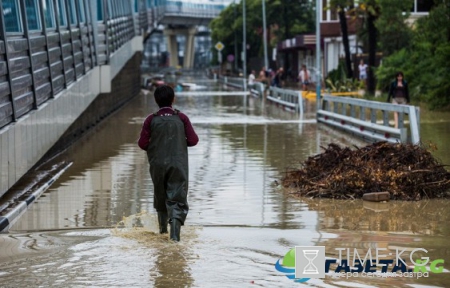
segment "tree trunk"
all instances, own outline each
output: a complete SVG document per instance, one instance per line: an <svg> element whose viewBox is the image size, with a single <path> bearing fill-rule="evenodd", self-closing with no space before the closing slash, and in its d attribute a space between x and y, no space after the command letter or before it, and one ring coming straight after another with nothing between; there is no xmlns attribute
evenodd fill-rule
<svg viewBox="0 0 450 288"><path fill-rule="evenodd" d="M367 92L371 95L375 95L375 80L373 70L375 66L376 55L377 35L377 31L375 25L376 16L369 12L367 17L368 37L368 68L367 88Z"/></svg>
<svg viewBox="0 0 450 288"><path fill-rule="evenodd" d="M353 72L351 60L350 48L348 36L348 31L346 17L345 9L343 7L339 7L339 14L338 12L340 24L343 42L344 49L345 53L345 61L347 78L352 80L353 76Z"/></svg>

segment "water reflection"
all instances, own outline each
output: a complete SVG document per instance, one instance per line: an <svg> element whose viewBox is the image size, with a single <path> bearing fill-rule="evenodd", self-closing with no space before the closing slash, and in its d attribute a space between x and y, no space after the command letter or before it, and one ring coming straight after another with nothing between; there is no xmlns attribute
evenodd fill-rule
<svg viewBox="0 0 450 288"><path fill-rule="evenodd" d="M445 225L450 219L450 211L448 208L448 201L436 200L426 200L415 202L392 201L387 203L379 203L357 200L353 201L323 200L302 199L303 202L307 204L308 209L319 213L321 219L320 224L320 229L342 229L350 231L374 231L385 232L394 231L412 235L450 236L450 228Z"/></svg>

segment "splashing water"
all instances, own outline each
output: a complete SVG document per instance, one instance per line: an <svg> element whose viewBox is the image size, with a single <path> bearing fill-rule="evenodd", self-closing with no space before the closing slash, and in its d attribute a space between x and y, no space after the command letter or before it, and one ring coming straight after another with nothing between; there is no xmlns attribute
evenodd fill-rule
<svg viewBox="0 0 450 288"><path fill-rule="evenodd" d="M157 215L143 210L142 212L125 217L121 221L115 225L115 228L111 229L111 234L114 236L136 240L141 244L155 246L156 243L172 243L169 239L169 234L159 234L159 227ZM191 245L197 236L197 231L200 227L184 225L181 230L181 235L182 243L189 242Z"/></svg>

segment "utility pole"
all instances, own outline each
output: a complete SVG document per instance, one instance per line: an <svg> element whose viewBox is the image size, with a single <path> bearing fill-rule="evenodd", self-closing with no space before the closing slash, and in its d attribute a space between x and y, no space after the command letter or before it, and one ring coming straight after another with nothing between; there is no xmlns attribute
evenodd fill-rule
<svg viewBox="0 0 450 288"><path fill-rule="evenodd" d="M267 0L262 0L263 19L263 34L264 56L264 65L267 70L268 68L268 61L267 42L267 35L266 20L265 1Z"/></svg>
<svg viewBox="0 0 450 288"><path fill-rule="evenodd" d="M237 39L237 34L235 29L234 32L234 67L234 72L236 73L238 70L238 56ZM238 18L237 17L236 12L236 0L233 1L234 13L234 19Z"/></svg>

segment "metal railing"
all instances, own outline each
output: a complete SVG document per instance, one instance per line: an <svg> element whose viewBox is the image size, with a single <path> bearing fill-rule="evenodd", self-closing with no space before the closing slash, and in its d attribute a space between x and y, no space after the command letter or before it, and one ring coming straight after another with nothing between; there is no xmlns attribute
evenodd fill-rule
<svg viewBox="0 0 450 288"><path fill-rule="evenodd" d="M131 6L125 5L126 9L120 11L112 9L113 2L108 1L98 2L87 0L80 0L75 2L74 6L69 5L72 1L62 1L54 10L48 9L50 15L44 15L46 2L37 1L40 19L39 20L40 27L37 31L28 29L27 15L32 3L13 1L14 7L23 15L17 19L17 25L23 25L25 29L20 32L12 32L7 30L3 9L0 4L0 128L4 127L36 109L77 81L96 66L108 65L110 56L135 36L135 32L142 32L148 30L148 22L141 19L140 13L145 13L145 11L132 12ZM71 23L61 22L61 19L71 19ZM145 5L141 5L139 9L148 9ZM132 0L123 1L131 5ZM54 20L46 21L46 16ZM100 20L95 18L101 14ZM75 16L72 20L71 15Z"/></svg>
<svg viewBox="0 0 450 288"><path fill-rule="evenodd" d="M266 99L270 101L281 105L292 111L300 113L300 117L303 117L304 109L304 100L300 91L287 89L283 89L275 87L270 87L267 92L267 95L265 95L266 85L260 82L255 82L252 87L248 87L252 94L256 95L259 97L266 97ZM246 85L246 79L242 77L221 77L214 74L213 78L214 77L218 77L221 82L227 85L237 88L244 88L244 85Z"/></svg>
<svg viewBox="0 0 450 288"><path fill-rule="evenodd" d="M220 77L221 81L225 84L236 88L240 88L244 89L244 85L246 84L246 79L241 77L230 77L226 76L224 77Z"/></svg>
<svg viewBox="0 0 450 288"><path fill-rule="evenodd" d="M303 100L302 95L300 91L285 89L274 87L270 87L268 92L267 99L271 101L282 105L294 111L299 112L302 118L304 109L303 108Z"/></svg>
<svg viewBox="0 0 450 288"><path fill-rule="evenodd" d="M408 105L396 105L367 100L323 95L321 108L317 112L317 121L339 128L370 141L383 141L409 143L416 144L420 142L420 133L419 129L420 119L420 111L419 107ZM391 127L389 122L391 113L398 113L398 128ZM405 121L405 115L408 115L409 121Z"/></svg>

